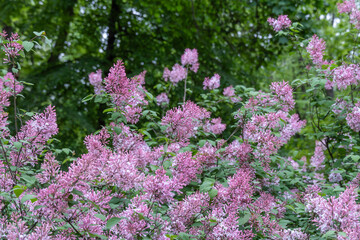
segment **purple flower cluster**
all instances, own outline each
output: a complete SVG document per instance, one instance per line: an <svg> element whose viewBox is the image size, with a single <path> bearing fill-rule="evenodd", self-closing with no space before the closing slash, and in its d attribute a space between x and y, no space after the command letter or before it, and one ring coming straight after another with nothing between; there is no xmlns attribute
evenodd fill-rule
<svg viewBox="0 0 360 240"><path fill-rule="evenodd" d="M310 55L312 59L314 64L320 67L324 64L327 64L327 62L323 60L324 51L326 48L326 43L323 39L319 38L316 34L314 34L311 40L306 48L307 51Z"/></svg>
<svg viewBox="0 0 360 240"><path fill-rule="evenodd" d="M3 43L2 45L4 49L5 55L8 57L3 59L4 61L4 63L14 63L15 58L21 54L19 52L23 50L24 46L17 42L21 41L20 40L20 38L17 33L12 33L10 37L7 38L7 34L4 30L1 34L0 32L0 37L7 40L7 43Z"/></svg>
<svg viewBox="0 0 360 240"><path fill-rule="evenodd" d="M356 27L354 28L360 29L360 12L356 4L355 0L350 0L346 1L342 2L344 3L339 3L337 4L339 12L340 13L346 13L349 15L350 19L350 23L351 23Z"/></svg>
<svg viewBox="0 0 360 240"><path fill-rule="evenodd" d="M214 74L214 76L210 78L206 77L203 83L203 87L204 91L205 89L209 89L210 90L215 89L220 87L220 75L216 74Z"/></svg>
<svg viewBox="0 0 360 240"><path fill-rule="evenodd" d="M156 97L156 99L157 105L161 106L162 105L168 105L170 101L166 93L162 93L160 94Z"/></svg>
<svg viewBox="0 0 360 240"><path fill-rule="evenodd" d="M357 103L352 109L352 111L347 115L346 120L349 126L353 131L360 132L360 103Z"/></svg>
<svg viewBox="0 0 360 240"><path fill-rule="evenodd" d="M182 65L176 64L173 66L171 71L167 68L165 68L163 73L163 77L165 81L169 81L175 85L179 82L187 78L188 71L187 66L192 71L196 73L197 72L199 67L198 58L198 53L196 49L185 49L184 53L181 57L181 61Z"/></svg>
<svg viewBox="0 0 360 240"><path fill-rule="evenodd" d="M360 205L358 205L356 201L357 193L354 186L349 186L345 191L340 194L338 198L332 197L326 199L315 193L306 195L305 197L306 203L306 210L310 212L315 214L315 219L313 220L318 227L321 232L325 233L332 230L338 232L342 232L346 233L346 237L338 235L338 239L358 239L360 236L360 223L359 219L360 215Z"/></svg>
<svg viewBox="0 0 360 240"><path fill-rule="evenodd" d="M132 123L138 123L142 110L142 106L149 104L145 99L146 91L143 86L145 83L145 77L146 71L144 71L138 75L130 79L126 75L125 68L122 61L119 60L110 70L109 75L104 79L105 85L102 79L102 72L99 68L95 74L94 72L89 74L89 79L90 83L94 86L95 94L100 94L103 92L111 95L114 103L120 111L123 111L127 120Z"/></svg>
<svg viewBox="0 0 360 240"><path fill-rule="evenodd" d="M267 20L271 27L272 26L274 30L274 31L279 32L279 31L290 27L292 23L290 19L289 19L287 15L279 15L277 19L272 18L268 18Z"/></svg>

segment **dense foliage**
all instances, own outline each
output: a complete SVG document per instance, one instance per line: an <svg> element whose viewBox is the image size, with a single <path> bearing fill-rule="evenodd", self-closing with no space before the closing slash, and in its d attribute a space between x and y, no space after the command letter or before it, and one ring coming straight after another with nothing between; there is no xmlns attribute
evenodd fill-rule
<svg viewBox="0 0 360 240"><path fill-rule="evenodd" d="M57 135L57 146L64 148L71 145L78 155L85 152L83 138L105 124L104 105L91 102L81 103L79 96L87 96L92 90L87 80L88 73L101 68L107 76L108 70L120 57L125 64L128 74L135 75L147 69L147 89L154 89L162 75L162 70L169 62L177 62L185 48L196 48L199 53L199 60L204 67L199 69L199 77L195 76L192 80L197 81L216 72L222 76L221 86L242 84L248 87L265 88L274 80L273 70L279 68L286 69L283 74L289 73L293 79L292 69L285 66L276 66L276 63L292 61L298 67L295 59L280 59L285 50L284 46L289 40L285 37L274 38L272 30L264 25L268 17L286 13L292 20L303 24L303 35L309 37L321 30L331 30L331 22L321 18L324 14L332 19L336 18L335 0L319 1L307 0L303 1L293 0L244 0L240 1L226 0L182 0L170 1L148 0L66 0L5 0L0 2L0 29L5 29L8 33L17 32L25 39L31 39L34 31L45 30L47 36L51 41L51 47L41 48L35 45L36 51L27 53L18 79L35 84L30 91L25 91L23 95L33 100L19 102L19 108L40 111L49 104L56 105L58 114L57 123L62 130ZM195 101L202 88L192 86L193 93L189 93L189 98ZM180 101L183 93L173 94L173 103ZM218 111L227 116L227 111ZM161 90L155 90L154 94L159 94ZM281 76L284 80L289 76ZM336 46L336 39L332 44Z"/></svg>
<svg viewBox="0 0 360 240"><path fill-rule="evenodd" d="M36 47L54 47L45 32L34 32L34 38L22 41L16 33L1 32L1 47L7 68L0 80L0 195L1 205L0 231L2 239L360 239L360 206L357 202L359 182L360 98L359 94L360 70L357 48L360 25L360 11L354 0L349 0L336 5L343 19L346 15L352 27L341 36L346 40L353 39L353 49L333 50L346 53L338 59L332 59L323 36L315 35L308 38L301 23L295 22L288 15L270 16L263 25L275 32L277 38L286 38L287 46L281 50L297 57L302 74L297 79L277 79L260 91L238 84L221 84L225 77L219 72L205 70L207 61L202 62L198 49L185 49L180 58L173 62L166 61L154 88L148 88L147 76L152 68L130 75L125 69L129 62L117 60L110 69L99 69L88 73L88 81L95 92L79 100L84 104L97 104L105 106L102 112L106 118L101 120L103 126L84 138L85 153L76 158L71 144L66 148L59 148L54 137L63 130L57 123L57 106L49 105L39 113L22 110L18 106L25 90L37 86L19 79L19 72L23 71L20 59L35 53Z"/></svg>

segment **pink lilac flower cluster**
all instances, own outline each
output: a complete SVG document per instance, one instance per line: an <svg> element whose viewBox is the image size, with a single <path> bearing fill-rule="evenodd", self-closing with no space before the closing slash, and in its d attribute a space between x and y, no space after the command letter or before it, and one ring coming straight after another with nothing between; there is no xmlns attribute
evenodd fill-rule
<svg viewBox="0 0 360 240"><path fill-rule="evenodd" d="M169 81L173 83L174 85L183 80L187 77L187 69L184 67L178 64L175 64L172 69L171 71L167 68L164 69L163 77L165 81Z"/></svg>
<svg viewBox="0 0 360 240"><path fill-rule="evenodd" d="M208 120L206 121L203 127L205 132L210 132L216 134L221 134L226 128L226 124L222 124L221 122L221 118L215 118L210 121Z"/></svg>
<svg viewBox="0 0 360 240"><path fill-rule="evenodd" d="M337 169L333 169L330 173L328 179L329 177L329 181L335 183L335 182L339 182L343 180L342 175L339 173L334 171L337 171Z"/></svg>
<svg viewBox="0 0 360 240"><path fill-rule="evenodd" d="M311 165L315 167L315 171L316 170L322 169L325 165L324 164L325 157L324 152L325 147L321 141L316 141L314 155L310 158Z"/></svg>
<svg viewBox="0 0 360 240"><path fill-rule="evenodd" d="M243 134L244 139L256 144L256 149L254 152L255 157L262 160L265 165L266 166L270 156L278 151L280 147L284 145L291 137L302 129L305 125L307 121L300 121L298 114L289 115L289 110L293 109L295 104L293 97L293 92L291 86L286 82L273 82L270 87L272 94L266 94L259 91L259 94L254 97L251 97L245 105L245 109L251 111L252 115L249 121L245 123ZM274 112L266 113L262 112L261 107L274 108ZM238 119L242 119L240 113L238 113Z"/></svg>
<svg viewBox="0 0 360 240"><path fill-rule="evenodd" d="M335 68L329 73L324 72L326 76L327 80L325 87L327 89L331 89L336 86L338 89L345 89L351 85L358 86L360 79L360 68L358 64L344 64ZM321 67L323 65L328 65L333 63L333 61L329 62L323 59L324 51L326 48L326 44L324 40L319 38L315 33L312 38L309 44L306 49L310 55L314 63L317 67ZM329 79L332 78L332 81Z"/></svg>
<svg viewBox="0 0 360 240"><path fill-rule="evenodd" d="M315 215L314 221L318 228L322 233L325 233L332 230L338 232L342 232L346 233L346 237L338 235L338 239L360 239L360 220L359 222L360 214L360 205L355 201L358 195L355 186L349 186L345 191L340 194L338 198L332 196L326 199L317 194L308 194L304 197L306 204L306 211L316 214Z"/></svg>
<svg viewBox="0 0 360 240"><path fill-rule="evenodd" d="M253 225L251 226L264 234L264 235L268 235L272 236L276 234L281 236L284 229L280 226L276 220L277 219L281 218L286 210L282 205L277 203L277 199L270 194L264 192L260 192L260 197L256 199L250 207L252 214L250 218L250 223Z"/></svg>
<svg viewBox="0 0 360 240"><path fill-rule="evenodd" d="M250 155L253 150L250 144L246 142L242 143L241 143L237 140L235 140L225 148L224 155L226 158L226 160L234 162L238 161L240 163L248 163L250 158Z"/></svg>
<svg viewBox="0 0 360 240"><path fill-rule="evenodd" d="M199 67L198 58L198 54L197 49L192 49L187 48L184 53L181 57L181 64L184 66L189 65L191 70L196 73L197 72Z"/></svg>
<svg viewBox="0 0 360 240"><path fill-rule="evenodd" d="M37 156L41 153L44 148L44 144L53 136L58 133L58 128L56 122L56 117L55 108L52 106L48 106L43 113L37 114L30 119L19 131L16 136L11 138L11 142L14 144L21 141L22 142L22 146L19 152L15 150L10 153L10 157L11 161L14 166L21 166L28 163L34 165L38 160Z"/></svg>
<svg viewBox="0 0 360 240"><path fill-rule="evenodd" d="M343 99L338 98L334 101L336 102L332 105L332 110L334 114L339 115L344 112L347 112L350 108L351 110L351 104L350 104Z"/></svg>
<svg viewBox="0 0 360 240"><path fill-rule="evenodd" d="M357 86L360 82L360 68L358 64L354 64L346 65L348 64L344 64L340 66L335 68L332 73L333 79L332 85L337 87L339 89L345 89L349 86L352 85Z"/></svg>
<svg viewBox="0 0 360 240"><path fill-rule="evenodd" d="M272 18L268 18L267 20L271 27L272 26L274 30L274 31L279 32L279 31L290 27L292 23L290 19L289 19L287 15L279 15L277 19Z"/></svg>
<svg viewBox="0 0 360 240"><path fill-rule="evenodd" d="M224 88L223 93L223 95L230 98L230 99L233 103L237 103L242 101L242 98L240 97L235 96L235 88L234 90L233 86L229 86L229 87Z"/></svg>
<svg viewBox="0 0 360 240"><path fill-rule="evenodd" d="M0 35L5 41L6 38L7 42L8 43L3 43L2 45L4 49L5 55L8 57L3 59L4 61L4 63L13 63L16 57L20 55L20 53L19 52L23 50L24 47L19 43L17 42L21 40L20 39L19 35L16 33L12 33L10 37L7 38L7 34L4 30Z"/></svg>
<svg viewBox="0 0 360 240"><path fill-rule="evenodd" d="M163 73L163 77L165 81L169 81L175 85L179 82L187 78L188 71L186 67L189 67L191 71L195 72L196 73L197 72L199 67L198 58L198 54L197 49L185 49L184 53L181 57L181 61L182 65L178 64L177 63L173 66L171 71L167 68L165 68Z"/></svg>
<svg viewBox="0 0 360 240"><path fill-rule="evenodd" d="M156 97L156 101L158 106L166 105L170 104L168 103L170 102L168 97L166 93L162 93L160 94Z"/></svg>
<svg viewBox="0 0 360 240"><path fill-rule="evenodd" d="M94 90L95 94L100 94L102 90L103 91L105 90L103 86L102 74L102 70L100 69L95 72L90 73L89 76L89 80L90 84L94 86Z"/></svg>
<svg viewBox="0 0 360 240"><path fill-rule="evenodd" d="M282 146L297 132L301 130L305 125L306 122L299 120L298 116L295 114L289 118L286 112L279 111L275 113L270 113L263 115L253 115L250 121L246 123L244 131L244 138L252 142L256 143L256 151L253 152L257 159L262 159L266 163L271 155L276 153L279 149ZM278 131L280 135L273 134Z"/></svg>
<svg viewBox="0 0 360 240"><path fill-rule="evenodd" d="M206 142L203 147L201 147L195 156L196 159L202 164L207 166L211 166L215 165L217 161L220 156L220 154L215 152L219 149L210 144L209 142Z"/></svg>
<svg viewBox="0 0 360 240"><path fill-rule="evenodd" d="M230 87L226 87L223 91L223 95L229 97L231 97L235 95L235 91L233 87L234 86L228 86Z"/></svg>
<svg viewBox="0 0 360 240"><path fill-rule="evenodd" d="M324 51L326 48L326 43L323 39L319 38L316 34L314 34L311 40L306 48L307 51L310 55L312 59L314 64L320 67L324 64L328 64L328 62L323 60Z"/></svg>
<svg viewBox="0 0 360 240"><path fill-rule="evenodd" d="M166 132L168 133L170 137L179 141L187 141L189 138L194 137L198 129L203 126L203 120L210 118L210 113L205 109L200 107L191 101L187 101L183 106L169 110L163 118L161 122L162 125L167 126Z"/></svg>
<svg viewBox="0 0 360 240"><path fill-rule="evenodd" d="M301 231L301 228L297 228L299 229L287 229L283 230L282 237L283 240L299 240L308 239L309 236Z"/></svg>
<svg viewBox="0 0 360 240"><path fill-rule="evenodd" d="M351 112L347 114L346 119L347 123L349 126L353 131L360 132L360 102L356 103L354 107L353 107Z"/></svg>
<svg viewBox="0 0 360 240"><path fill-rule="evenodd" d="M260 90L257 94L256 96L251 96L245 104L245 108L254 113L255 112L260 110L261 108L266 107L271 107L276 106L278 102L277 101L271 94L265 93Z"/></svg>
<svg viewBox="0 0 360 240"><path fill-rule="evenodd" d="M339 12L340 13L345 13L349 14L350 19L350 23L351 23L356 27L354 28L360 29L360 12L356 4L355 0L350 0L346 1L342 2L344 3L339 3L337 4Z"/></svg>
<svg viewBox="0 0 360 240"><path fill-rule="evenodd" d="M214 74L214 76L210 78L206 77L203 83L203 87L204 91L206 89L212 90L220 87L220 77L221 79L220 75L216 74Z"/></svg>
<svg viewBox="0 0 360 240"><path fill-rule="evenodd" d="M283 112L284 111L288 111L294 108L295 104L295 102L293 98L293 92L292 88L287 82L283 81L284 82L273 82L270 87L274 95L276 100L281 104Z"/></svg>
<svg viewBox="0 0 360 240"><path fill-rule="evenodd" d="M105 86L103 86L101 75L101 70L99 70L95 73L91 73L89 76L90 83L94 86L95 92L97 95L104 91L112 96L113 102L118 108L118 110L124 112L127 121L134 124L138 122L142 111L142 106L149 104L145 99L146 94L146 90L143 86L145 83L145 77L146 71L130 79L126 75L125 68L122 61L119 60L110 70L108 75L105 79Z"/></svg>

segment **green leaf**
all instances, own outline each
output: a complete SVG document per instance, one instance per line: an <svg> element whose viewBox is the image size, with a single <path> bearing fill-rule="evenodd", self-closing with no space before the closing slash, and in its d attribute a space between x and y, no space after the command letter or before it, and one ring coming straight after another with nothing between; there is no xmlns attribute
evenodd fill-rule
<svg viewBox="0 0 360 240"><path fill-rule="evenodd" d="M30 185L30 186L34 184L36 182L36 178L35 176L31 176L24 174L21 176L21 179L25 180L27 184L25 185Z"/></svg>
<svg viewBox="0 0 360 240"><path fill-rule="evenodd" d="M15 185L17 186L14 186L13 190L17 198L18 197L24 192L25 189L26 191L27 187L25 186Z"/></svg>
<svg viewBox="0 0 360 240"><path fill-rule="evenodd" d="M121 221L122 218L114 217L108 220L106 225L106 229L110 229Z"/></svg>
<svg viewBox="0 0 360 240"><path fill-rule="evenodd" d="M208 195L209 194L210 199L213 199L216 195L217 197L218 192L219 191L213 188L209 191Z"/></svg>
<svg viewBox="0 0 360 240"><path fill-rule="evenodd" d="M71 151L71 149L67 148L63 148L62 150L64 153L68 155Z"/></svg>
<svg viewBox="0 0 360 240"><path fill-rule="evenodd" d="M86 102L90 100L94 97L94 94L91 94L87 96L82 99L82 102Z"/></svg>
<svg viewBox="0 0 360 240"><path fill-rule="evenodd" d="M118 127L114 127L114 130L116 134L121 134L122 130L122 128Z"/></svg>
<svg viewBox="0 0 360 240"><path fill-rule="evenodd" d="M25 50L28 52L33 48L34 44L33 42L26 41L25 40L22 44Z"/></svg>
<svg viewBox="0 0 360 240"><path fill-rule="evenodd" d="M33 112L27 112L24 114L30 117L34 116L36 114Z"/></svg>
<svg viewBox="0 0 360 240"><path fill-rule="evenodd" d="M14 142L14 147L18 150L22 147L22 143L20 142Z"/></svg>
<svg viewBox="0 0 360 240"><path fill-rule="evenodd" d="M107 98L100 95L96 95L95 97L95 101L94 99L95 103L104 103L108 100L105 99Z"/></svg>
<svg viewBox="0 0 360 240"><path fill-rule="evenodd" d="M335 232L336 233L334 230L331 230L327 232L321 237L325 238L329 238L329 237L333 238L337 237L336 236Z"/></svg>
<svg viewBox="0 0 360 240"><path fill-rule="evenodd" d="M251 217L251 213L249 212L245 212L243 217L242 217L238 219L239 225L243 225L248 222Z"/></svg>
<svg viewBox="0 0 360 240"><path fill-rule="evenodd" d="M146 91L145 92L145 93L148 98L148 99L152 101L154 98L152 94Z"/></svg>
<svg viewBox="0 0 360 240"><path fill-rule="evenodd" d="M358 162L360 158L360 156L356 155L349 155L345 157L345 160L347 160L351 158L353 160L351 161Z"/></svg>
<svg viewBox="0 0 360 240"><path fill-rule="evenodd" d="M41 208L45 207L47 206L41 205L36 205L34 208L34 210L37 210Z"/></svg>
<svg viewBox="0 0 360 240"><path fill-rule="evenodd" d="M111 208L114 209L121 205L121 199L116 197L114 197L108 202L110 203L108 203Z"/></svg>
<svg viewBox="0 0 360 240"><path fill-rule="evenodd" d="M108 239L108 237L107 236L94 233L89 233L89 236L92 237L103 239Z"/></svg>
<svg viewBox="0 0 360 240"><path fill-rule="evenodd" d="M80 191L76 189L73 189L72 193L79 196L83 196L83 192Z"/></svg>
<svg viewBox="0 0 360 240"><path fill-rule="evenodd" d="M113 112L117 109L113 108L108 108L104 110L103 113L112 112Z"/></svg>
<svg viewBox="0 0 360 240"><path fill-rule="evenodd" d="M209 192L213 186L215 182L215 179L209 178L205 178L203 182L200 186L200 192Z"/></svg>
<svg viewBox="0 0 360 240"><path fill-rule="evenodd" d="M32 203L36 201L37 201L36 195L28 194L29 195L25 195L25 196L21 198L21 203L23 203L28 200L31 200Z"/></svg>
<svg viewBox="0 0 360 240"><path fill-rule="evenodd" d="M185 240L190 240L190 236L192 236L188 234L183 232L180 232L178 235L178 239Z"/></svg>
<svg viewBox="0 0 360 240"><path fill-rule="evenodd" d="M200 140L198 143L199 147L203 147L205 145L207 141L205 140Z"/></svg>
<svg viewBox="0 0 360 240"><path fill-rule="evenodd" d="M94 216L104 221L106 220L106 216L105 216L101 214L94 214Z"/></svg>
<svg viewBox="0 0 360 240"><path fill-rule="evenodd" d="M44 31L38 32L34 31L33 33L37 36L45 35L45 32Z"/></svg>
<svg viewBox="0 0 360 240"><path fill-rule="evenodd" d="M348 235L344 232L338 232L338 235L345 237Z"/></svg>

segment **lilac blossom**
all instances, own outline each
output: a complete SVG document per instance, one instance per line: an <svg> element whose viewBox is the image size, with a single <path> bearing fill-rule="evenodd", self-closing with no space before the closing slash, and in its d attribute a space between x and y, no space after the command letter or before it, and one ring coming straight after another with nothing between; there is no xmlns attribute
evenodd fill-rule
<svg viewBox="0 0 360 240"><path fill-rule="evenodd" d="M198 106L194 103L188 100L183 106L169 110L163 118L161 122L161 126L162 125L168 126L166 131L169 135L178 140L186 140L194 136L199 128L203 125L203 120L210 117L210 113L206 110Z"/></svg>
<svg viewBox="0 0 360 240"><path fill-rule="evenodd" d="M310 159L311 165L315 167L315 170L318 170L324 167L324 159L325 161L324 148L325 148L322 143L321 141L316 141L316 144L314 154Z"/></svg>
<svg viewBox="0 0 360 240"><path fill-rule="evenodd" d="M172 69L171 71L167 68L165 68L163 73L163 77L165 81L169 81L175 85L179 82L185 79L186 79L188 73L187 72L186 68L178 64L175 64Z"/></svg>
<svg viewBox="0 0 360 240"><path fill-rule="evenodd" d="M314 64L321 67L321 65L326 64L323 59L324 51L326 48L326 44L324 40L320 38L315 34L314 34L309 44L306 48L307 51L310 55L312 59Z"/></svg>
<svg viewBox="0 0 360 240"><path fill-rule="evenodd" d="M189 65L191 70L196 73L197 72L199 67L198 58L198 54L197 49L192 49L187 48L184 53L181 57L181 64L184 66Z"/></svg>
<svg viewBox="0 0 360 240"><path fill-rule="evenodd" d="M160 94L156 97L156 101L158 106L164 105L168 105L169 103L169 99L166 93L162 93Z"/></svg>
<svg viewBox="0 0 360 240"><path fill-rule="evenodd" d="M356 27L354 28L360 29L360 12L356 4L355 0L350 0L346 1L342 2L344 3L339 3L337 4L339 12L340 13L346 13L349 15L350 19L350 23L354 25Z"/></svg>
<svg viewBox="0 0 360 240"><path fill-rule="evenodd" d="M212 90L220 87L220 77L221 79L220 75L216 74L214 74L214 76L210 78L206 77L203 83L203 87L204 91L206 89Z"/></svg>
<svg viewBox="0 0 360 240"><path fill-rule="evenodd" d="M343 180L343 179L340 173L333 172L337 170L338 169L334 169L330 172L329 177L329 181L335 183L335 182L339 182Z"/></svg>
<svg viewBox="0 0 360 240"><path fill-rule="evenodd" d="M280 15L279 14L278 19L270 18L267 19L268 23L273 27L274 31L279 32L279 31L290 27L292 23L290 19L289 19L287 15Z"/></svg>
<svg viewBox="0 0 360 240"><path fill-rule="evenodd" d="M95 95L96 94L100 94L102 90L103 91L105 90L103 86L102 75L102 70L100 69L96 71L96 72L97 73L93 72L89 74L89 78L90 84L94 86Z"/></svg>
<svg viewBox="0 0 360 240"><path fill-rule="evenodd" d="M228 86L230 87L226 87L223 91L224 96L231 97L235 95L235 91L233 87L234 86Z"/></svg>
<svg viewBox="0 0 360 240"><path fill-rule="evenodd" d="M315 214L314 221L320 231L324 233L331 230L339 232L345 232L350 239L357 239L360 237L359 233L360 225L359 219L360 217L360 210L359 206L356 202L357 192L353 186L349 186L345 191L340 194L338 198L332 196L326 199L318 195L305 195L306 207L307 211ZM346 239L345 237L340 239Z"/></svg>
<svg viewBox="0 0 360 240"><path fill-rule="evenodd" d="M358 132L360 131L360 102L358 103L356 103L355 107L353 107L351 112L346 116L346 119L347 123L352 130Z"/></svg>
<svg viewBox="0 0 360 240"><path fill-rule="evenodd" d="M20 55L20 53L19 52L23 50L24 47L19 43L17 42L20 41L20 38L17 33L13 33L12 32L11 37L7 38L7 43L3 44L4 51L7 58L4 58L4 63L12 63L16 57ZM4 38L8 35L4 32L0 35Z"/></svg>

